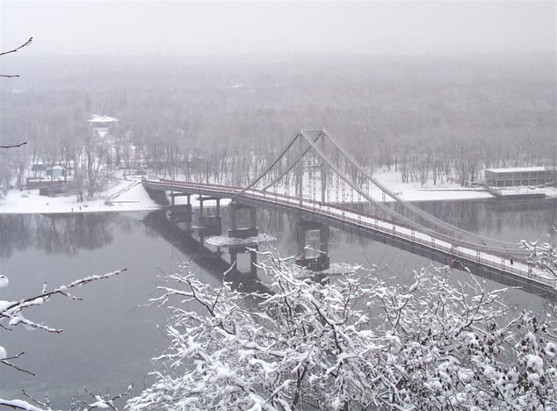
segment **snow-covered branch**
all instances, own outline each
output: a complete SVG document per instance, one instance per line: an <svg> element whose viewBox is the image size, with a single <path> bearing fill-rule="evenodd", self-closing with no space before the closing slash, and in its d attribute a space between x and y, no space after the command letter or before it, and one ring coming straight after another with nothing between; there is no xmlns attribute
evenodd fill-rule
<svg viewBox="0 0 557 411"><path fill-rule="evenodd" d="M52 411L48 408L39 408L30 403L26 401L20 400L5 400L0 397L0 406L4 407L7 409L19 410L28 411Z"/></svg>
<svg viewBox="0 0 557 411"><path fill-rule="evenodd" d="M10 301L0 300L0 326L4 331L9 330L21 324L31 328L40 329L47 332L60 333L61 329L53 328L26 318L23 314L26 309L43 305L53 296L60 295L76 300L81 299L69 293L71 290L93 282L110 278L125 272L127 268L100 275L94 275L86 277L58 287L50 291L47 290L47 283L44 284L41 292L33 296L22 299L18 301ZM0 398L0 406L9 409L32 411L51 411L52 409L46 404L28 397L36 405L20 399L8 400ZM12 363L12 361L25 354L22 352L12 356L8 356L5 348L0 345L0 365L8 366L22 372L34 375L31 371L26 370ZM112 404L119 396L108 399L99 396L94 404L84 404L87 410L100 409L115 409ZM6 276L0 275L0 289L9 285L9 281ZM130 387L128 391L122 395L129 394Z"/></svg>
<svg viewBox="0 0 557 411"><path fill-rule="evenodd" d="M170 344L168 351L157 359L162 366L155 374L155 383L127 403L131 411L185 408L191 410L218 409L298 410L310 407L327 410L382 408L404 409L524 409L526 403L537 409L554 406L557 392L557 346L551 332L555 326L548 323L540 324L529 313L507 319L507 308L501 301L502 290L488 292L482 284L470 278L470 285L457 284L448 277L450 272L433 266L416 272L414 282L408 286L390 286L377 279L362 278L355 274L323 284L302 277L296 267L275 256L269 256L268 262L260 266L271 280L271 293L250 295L234 291L225 283L217 290L200 283L186 270L168 277L176 284L160 288L162 295L155 300L170 307L172 315L167 327Z"/></svg>
<svg viewBox="0 0 557 411"><path fill-rule="evenodd" d="M35 306L43 305L46 302L53 296L60 295L77 300L80 299L70 294L69 290L76 288L95 281L111 278L126 271L126 268L101 275L94 275L83 278L57 288L51 291L46 291L46 283L44 284L43 289L39 294L16 301L8 301L0 300L0 324L7 319L8 323L7 326L2 324L4 328L11 328L21 323L27 326L44 330L50 332L59 333L63 330L53 328L41 323L37 323L25 318L22 313L26 309ZM7 285L9 280L4 276L0 276L0 285Z"/></svg>
<svg viewBox="0 0 557 411"><path fill-rule="evenodd" d="M522 247L529 251L529 263L540 268L553 277L557 278L557 244L553 241L549 240L546 242L542 242L536 241L534 242L522 241Z"/></svg>

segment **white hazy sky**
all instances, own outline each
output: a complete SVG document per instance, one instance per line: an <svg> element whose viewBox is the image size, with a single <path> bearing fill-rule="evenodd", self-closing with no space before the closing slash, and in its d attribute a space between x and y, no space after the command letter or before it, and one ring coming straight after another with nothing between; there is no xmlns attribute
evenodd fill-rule
<svg viewBox="0 0 557 411"><path fill-rule="evenodd" d="M556 51L556 1L423 1L313 2L161 1L0 1L0 44L2 51L14 47L30 36L35 38L33 45L25 50L26 54L132 54L177 55L200 54L321 53L393 54L422 53L471 53Z"/></svg>

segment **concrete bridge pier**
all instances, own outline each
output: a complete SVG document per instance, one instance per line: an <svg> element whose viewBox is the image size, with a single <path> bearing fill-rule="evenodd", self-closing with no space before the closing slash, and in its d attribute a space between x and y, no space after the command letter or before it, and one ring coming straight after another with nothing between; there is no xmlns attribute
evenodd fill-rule
<svg viewBox="0 0 557 411"><path fill-rule="evenodd" d="M296 260L296 264L312 271L320 271L328 269L330 261L328 254L329 227L325 225L316 222L304 220L301 217L297 225L297 240L298 252ZM318 244L313 243L308 244L308 233L314 233L318 230ZM308 245L312 247L314 251L312 256L309 255L307 247Z"/></svg>
<svg viewBox="0 0 557 411"><path fill-rule="evenodd" d="M229 237L239 238L244 239L258 235L258 231L256 217L256 208L252 206L230 202L230 227L228 231ZM245 224L241 226L240 224Z"/></svg>
<svg viewBox="0 0 557 411"><path fill-rule="evenodd" d="M187 231L190 231L193 218L193 212L190 198L191 194L182 193L178 193L170 192L171 206L169 212L169 220L175 224L180 223L185 223ZM176 204L175 199L177 197L183 197L187 197L187 204Z"/></svg>
<svg viewBox="0 0 557 411"><path fill-rule="evenodd" d="M258 247L256 246L251 247L241 246L235 246L229 248L229 252L231 257L231 263L235 263L235 268L238 273L244 275L249 274L249 277L255 278L257 274L257 253ZM244 256L249 258L249 270L242 270L243 267L239 267L244 265L241 260L245 258L239 259L240 256Z"/></svg>
<svg viewBox="0 0 557 411"><path fill-rule="evenodd" d="M198 199L200 205L199 212L198 220L199 230L199 236L203 238L207 236L217 236L222 234L222 218L220 212L220 198L208 197L204 197L200 195ZM211 200L216 200L215 214L209 215L209 210L204 207L204 202Z"/></svg>

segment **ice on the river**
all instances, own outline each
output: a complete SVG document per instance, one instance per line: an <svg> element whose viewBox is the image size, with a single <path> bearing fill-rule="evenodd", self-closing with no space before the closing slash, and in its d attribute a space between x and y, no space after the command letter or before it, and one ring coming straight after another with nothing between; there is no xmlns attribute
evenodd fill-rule
<svg viewBox="0 0 557 411"><path fill-rule="evenodd" d="M276 238L271 236L267 234L259 234L259 235L250 237L243 239L225 236L219 236L209 237L206 239L206 243L213 246L222 247L249 246L247 247L271 242L276 241Z"/></svg>

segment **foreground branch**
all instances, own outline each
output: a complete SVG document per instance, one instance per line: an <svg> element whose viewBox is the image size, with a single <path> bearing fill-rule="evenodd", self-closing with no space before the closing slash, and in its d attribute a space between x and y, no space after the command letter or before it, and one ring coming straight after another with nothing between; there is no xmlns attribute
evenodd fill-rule
<svg viewBox="0 0 557 411"><path fill-rule="evenodd" d="M0 56L8 55L9 54L18 52L18 51L27 46L30 45L33 40L33 37L30 37L26 42L15 48L11 50L4 52L0 52ZM13 75L0 74L0 77L7 78L16 78L21 76L17 74ZM12 147L7 147L10 148Z"/></svg>
<svg viewBox="0 0 557 411"><path fill-rule="evenodd" d="M14 53L27 46L33 41L33 37L30 37L26 42L19 46L14 49L4 52L0 52L0 56L6 55L9 54Z"/></svg>
<svg viewBox="0 0 557 411"><path fill-rule="evenodd" d="M10 145L0 145L0 149L6 149L17 148L27 144L27 141L16 144ZM9 75L0 75L2 77L19 77L19 75L7 76Z"/></svg>
<svg viewBox="0 0 557 411"><path fill-rule="evenodd" d="M34 411L48 411L48 410L40 408L37 407L25 401L21 400L5 400L1 398L0 399L0 406L15 410Z"/></svg>

